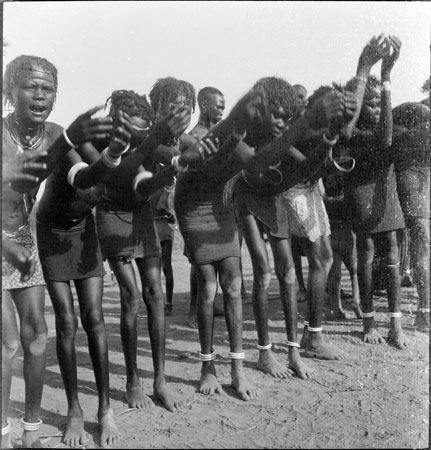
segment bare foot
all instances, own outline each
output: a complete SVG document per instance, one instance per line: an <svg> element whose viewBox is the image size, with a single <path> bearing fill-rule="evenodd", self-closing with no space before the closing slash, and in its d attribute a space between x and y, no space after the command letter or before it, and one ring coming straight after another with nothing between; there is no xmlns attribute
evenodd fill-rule
<svg viewBox="0 0 431 450"><path fill-rule="evenodd" d="M153 383L154 394L157 399L162 402L163 406L168 410L172 412L181 410L185 407L185 403L177 398L172 394L170 393L165 380L163 380Z"/></svg>
<svg viewBox="0 0 431 450"><path fill-rule="evenodd" d="M380 344L385 343L385 340L378 331L374 321L374 318L363 318L363 328L364 326L363 335L363 341L367 343L376 344Z"/></svg>
<svg viewBox="0 0 431 450"><path fill-rule="evenodd" d="M89 442L88 436L84 429L84 422L82 410L76 413L70 411L67 416L66 427L64 434L64 443L69 446L74 447L85 445Z"/></svg>
<svg viewBox="0 0 431 450"><path fill-rule="evenodd" d="M430 331L430 314L419 311L418 310L414 323L417 328L419 332L427 333L427 335Z"/></svg>
<svg viewBox="0 0 431 450"><path fill-rule="evenodd" d="M197 323L197 319L196 315L189 315L186 323L187 325L188 326L193 329L197 329L198 327Z"/></svg>
<svg viewBox="0 0 431 450"><path fill-rule="evenodd" d="M266 350L259 350L259 358L257 364L257 369L269 374L277 378L285 378L289 377L293 375L293 371L287 367L286 367L277 361L272 352L271 349Z"/></svg>
<svg viewBox="0 0 431 450"><path fill-rule="evenodd" d="M354 300L352 304L352 309L355 314L356 318L358 319L362 319L362 311L359 302Z"/></svg>
<svg viewBox="0 0 431 450"><path fill-rule="evenodd" d="M404 349L408 347L408 341L405 335L402 330L402 329L397 328L393 328L389 330L388 334L388 338L387 342L392 345L398 349Z"/></svg>
<svg viewBox="0 0 431 450"><path fill-rule="evenodd" d="M308 366L304 364L300 356L298 348L289 347L289 367L296 373L298 377L304 379L311 378L314 374L313 370L308 367Z"/></svg>
<svg viewBox="0 0 431 450"><path fill-rule="evenodd" d="M213 361L209 362L204 362L202 365L200 382L199 383L199 392L207 395L211 395L215 393L223 394L224 392L220 384L217 379L215 367Z"/></svg>
<svg viewBox="0 0 431 450"><path fill-rule="evenodd" d="M258 391L250 384L246 378L241 365L236 364L236 368L234 365L235 363L233 360L233 366L231 371L231 375L232 379L231 385L236 391L238 395L242 400L247 401L255 399L258 395Z"/></svg>
<svg viewBox="0 0 431 450"><path fill-rule="evenodd" d="M25 430L23 433L22 438L22 448L43 448L42 444L38 438L38 431L29 431ZM12 446L8 448L13 448L13 444ZM2 446L1 448L7 448Z"/></svg>
<svg viewBox="0 0 431 450"><path fill-rule="evenodd" d="M144 409L148 409L154 406L154 404L150 398L146 395L144 393L140 384L134 386L126 387L127 390L126 395L127 402L129 407L131 408Z"/></svg>
<svg viewBox="0 0 431 450"><path fill-rule="evenodd" d="M343 359L344 356L343 353L333 346L325 342L321 333L322 332L308 332L307 340L304 347L305 349L304 356L323 360L338 360Z"/></svg>
<svg viewBox="0 0 431 450"><path fill-rule="evenodd" d="M103 415L99 416L100 436L100 443L102 447L115 445L120 439L121 435L118 429L114 419L114 415L112 410L110 407Z"/></svg>

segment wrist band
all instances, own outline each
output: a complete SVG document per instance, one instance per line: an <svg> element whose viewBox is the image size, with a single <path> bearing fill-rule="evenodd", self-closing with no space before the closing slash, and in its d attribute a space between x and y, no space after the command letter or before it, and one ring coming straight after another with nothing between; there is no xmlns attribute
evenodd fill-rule
<svg viewBox="0 0 431 450"><path fill-rule="evenodd" d="M293 347L300 348L300 344L295 342L287 341L287 345L290 347Z"/></svg>
<svg viewBox="0 0 431 450"><path fill-rule="evenodd" d="M402 317L402 313L400 312L389 312L389 317L392 318L400 318Z"/></svg>
<svg viewBox="0 0 431 450"><path fill-rule="evenodd" d="M325 132L322 136L322 139L327 145L332 147L333 146L338 142L339 137L338 133L332 140L328 138L328 137Z"/></svg>
<svg viewBox="0 0 431 450"><path fill-rule="evenodd" d="M308 331L313 332L320 332L322 331L322 327L312 327L308 326Z"/></svg>
<svg viewBox="0 0 431 450"><path fill-rule="evenodd" d="M152 173L148 171L142 171L144 172L139 172L134 178L132 183L132 187L135 192L138 186L141 181L149 179L153 177L153 173Z"/></svg>
<svg viewBox="0 0 431 450"><path fill-rule="evenodd" d="M216 358L216 354L214 350L212 353L208 354L204 354L200 352L199 353L199 358L203 361L211 361L215 359Z"/></svg>
<svg viewBox="0 0 431 450"><path fill-rule="evenodd" d="M69 185L74 186L74 181L76 176L79 171L89 166L88 165L88 164L82 161L73 165L69 171L67 175L67 180L69 184Z"/></svg>
<svg viewBox="0 0 431 450"><path fill-rule="evenodd" d="M367 78L365 77L360 76L356 76L355 78L365 83L367 83Z"/></svg>
<svg viewBox="0 0 431 450"><path fill-rule="evenodd" d="M79 146L72 143L67 134L66 129L63 129L63 136L65 140L70 147L74 149L77 149Z"/></svg>
<svg viewBox="0 0 431 450"><path fill-rule="evenodd" d="M126 149L122 150L118 156L122 155L127 152L130 148L130 141L125 148Z"/></svg>
<svg viewBox="0 0 431 450"><path fill-rule="evenodd" d="M115 157L112 156L109 151L109 148L104 149L101 154L101 159L104 164L108 167L110 168L114 168L118 166L121 162L121 156Z"/></svg>
<svg viewBox="0 0 431 450"><path fill-rule="evenodd" d="M382 86L383 90L388 91L392 90L391 89L391 85L390 81L384 81L383 83L382 81Z"/></svg>
<svg viewBox="0 0 431 450"><path fill-rule="evenodd" d="M258 343L257 348L259 350L267 350L271 349L272 345L271 341L269 344L265 345L259 345Z"/></svg>
<svg viewBox="0 0 431 450"><path fill-rule="evenodd" d="M171 165L174 167L177 172L182 173L186 172L188 169L188 165L185 167L181 166L179 163L179 161L180 155L177 155L173 157L171 161Z"/></svg>
<svg viewBox="0 0 431 450"><path fill-rule="evenodd" d="M236 353L234 352L230 352L229 351L228 356L230 359L241 360L245 359L245 355L244 352L240 352Z"/></svg>
<svg viewBox="0 0 431 450"><path fill-rule="evenodd" d="M420 308L419 307L418 312L425 313L430 313L430 308Z"/></svg>
<svg viewBox="0 0 431 450"><path fill-rule="evenodd" d="M363 318L371 318L375 316L375 311L372 311L367 313L363 312L362 314Z"/></svg>
<svg viewBox="0 0 431 450"><path fill-rule="evenodd" d="M6 426L2 428L1 433L2 436L9 434L11 430L11 428L9 420L7 420L7 424Z"/></svg>
<svg viewBox="0 0 431 450"><path fill-rule="evenodd" d="M23 430L28 431L35 431L39 430L42 423L42 419L38 419L38 422L32 423L26 422L23 417L20 422L21 422L21 426Z"/></svg>

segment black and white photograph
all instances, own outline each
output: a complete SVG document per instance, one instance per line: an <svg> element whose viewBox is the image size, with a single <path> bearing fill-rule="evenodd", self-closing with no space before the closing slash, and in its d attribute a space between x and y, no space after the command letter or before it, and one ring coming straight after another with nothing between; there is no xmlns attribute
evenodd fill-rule
<svg viewBox="0 0 431 450"><path fill-rule="evenodd" d="M430 227L430 101L431 7L427 1L1 1L2 26L2 423L1 448L224 449L429 449Z"/></svg>

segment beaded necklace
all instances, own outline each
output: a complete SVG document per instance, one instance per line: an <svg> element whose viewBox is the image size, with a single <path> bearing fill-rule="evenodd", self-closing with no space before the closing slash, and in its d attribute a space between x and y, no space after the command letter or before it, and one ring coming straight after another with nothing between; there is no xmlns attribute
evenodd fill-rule
<svg viewBox="0 0 431 450"><path fill-rule="evenodd" d="M45 123L39 124L38 123L36 135L32 137L27 135L25 137L20 129L20 124L13 112L12 114L7 115L6 119L10 132L11 137L14 142L18 147L18 151L23 150L32 150L40 145L44 138L45 134Z"/></svg>

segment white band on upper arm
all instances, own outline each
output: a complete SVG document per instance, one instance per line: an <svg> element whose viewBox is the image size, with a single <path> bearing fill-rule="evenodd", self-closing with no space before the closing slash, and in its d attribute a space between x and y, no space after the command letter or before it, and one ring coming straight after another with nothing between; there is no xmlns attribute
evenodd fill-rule
<svg viewBox="0 0 431 450"><path fill-rule="evenodd" d="M78 172L86 167L88 167L88 164L84 162L81 161L73 165L69 171L67 175L67 179L68 183L72 186L74 186L74 181L76 176Z"/></svg>
<svg viewBox="0 0 431 450"><path fill-rule="evenodd" d="M139 173L134 177L132 185L134 192L137 189L138 185L142 180L151 178L154 175L150 172L147 171L143 171Z"/></svg>

